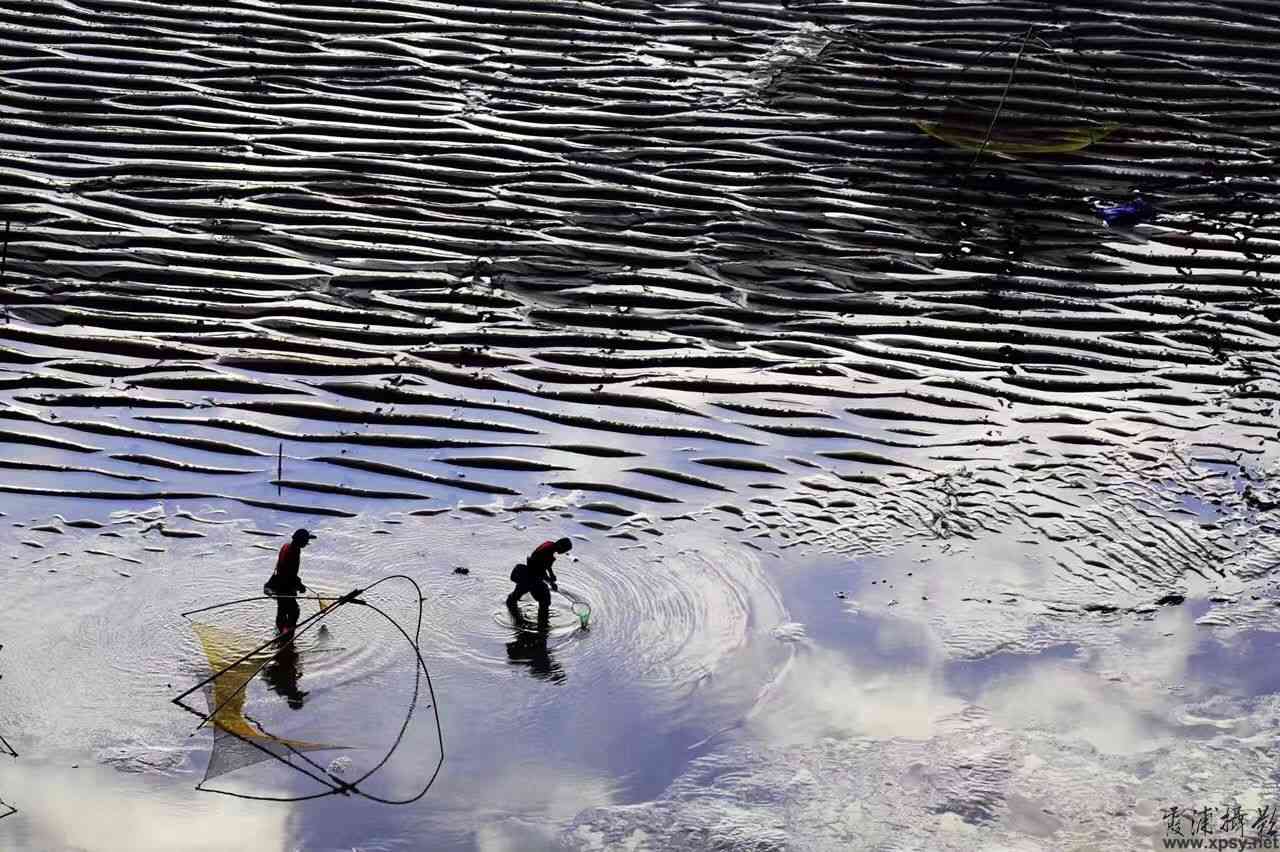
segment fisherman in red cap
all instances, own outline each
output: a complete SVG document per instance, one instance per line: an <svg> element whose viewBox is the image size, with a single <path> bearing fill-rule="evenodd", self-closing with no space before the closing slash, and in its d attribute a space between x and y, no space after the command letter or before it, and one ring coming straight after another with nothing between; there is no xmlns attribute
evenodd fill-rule
<svg viewBox="0 0 1280 852"><path fill-rule="evenodd" d="M276 597L277 603L276 628L278 633L285 636L291 635L298 621L300 610L296 596L308 591L299 578L301 552L315 536L305 529L298 529L293 534L290 542L283 545L279 553L274 573L264 586L264 594Z"/></svg>
<svg viewBox="0 0 1280 852"><path fill-rule="evenodd" d="M572 541L566 537L553 542L545 541L539 545L522 565L517 565L511 574L511 580L516 583L516 587L507 599L507 606L511 609L516 609L519 600L527 591L539 604L539 618L544 620L549 616L550 598L550 591L558 591L557 579L552 568L556 555L569 552L572 548Z"/></svg>

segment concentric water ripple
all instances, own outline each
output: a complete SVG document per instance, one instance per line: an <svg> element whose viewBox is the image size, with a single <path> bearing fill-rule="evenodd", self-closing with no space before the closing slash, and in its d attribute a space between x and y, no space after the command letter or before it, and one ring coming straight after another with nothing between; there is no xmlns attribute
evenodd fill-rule
<svg viewBox="0 0 1280 852"><path fill-rule="evenodd" d="M606 546L578 537L579 558L558 560L561 589L591 606L589 628L582 629L568 599L555 593L546 646L576 683L624 679L644 688L652 700L677 702L726 659L773 626L783 613L778 595L752 558L715 541L658 555ZM423 648L432 656L466 663L499 676L511 663L506 646L536 627L536 604L526 596L521 607L528 622L523 629L515 626L503 602L513 586L507 576L518 557L503 560L502 554L531 550L537 535L513 538L508 528L497 533L471 529L491 539L486 549L458 547L457 527L406 529L378 544L378 558L411 567L424 586ZM428 565L412 554L428 541L438 548L442 534L451 563ZM468 575L451 574L453 561L470 569Z"/></svg>

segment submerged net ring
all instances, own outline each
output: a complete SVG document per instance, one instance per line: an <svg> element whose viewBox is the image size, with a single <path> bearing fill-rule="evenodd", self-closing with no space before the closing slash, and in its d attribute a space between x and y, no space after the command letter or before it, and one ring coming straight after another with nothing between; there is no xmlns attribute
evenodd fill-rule
<svg viewBox="0 0 1280 852"><path fill-rule="evenodd" d="M1049 44L1030 27L1024 35L1007 37L977 55L956 72L947 73L940 97L941 112L915 118L915 123L930 137L980 155L985 152L1008 155L1055 154L1072 153L1104 140L1120 128L1120 115L1104 75L1076 49L1064 49Z"/></svg>
<svg viewBox="0 0 1280 852"><path fill-rule="evenodd" d="M395 628L412 649L415 659L414 685L408 711L388 751L373 766L352 781L340 777L308 756L308 752L344 748L333 745L275 737L243 712L246 686L287 646L274 637L225 664L217 645L219 638L215 629L195 624L195 629L215 670L213 674L173 699L173 703L202 719L196 730L211 722L216 736L205 776L195 789L249 800L290 802L303 801L333 795L355 795L386 804L407 804L423 798L434 783L444 763L443 735L432 680L419 646L423 614L421 587L407 575L388 575L365 587L335 598L321 598L317 595L297 596L318 600L319 611L299 621L289 640L290 644L345 605L358 605L370 609ZM404 799L385 798L363 790L359 786L385 765L399 747L416 710L422 681L426 682L440 756L421 790ZM212 778L266 759L276 760L327 788L324 792L295 796L275 796L246 794L205 786ZM363 595L385 582L400 579L413 585L417 617L413 635L375 603L363 599ZM229 738L247 748L240 757L219 761L217 754L219 738ZM232 601L183 613L183 617L252 601L274 599L271 595ZM185 703L190 694L204 690L210 709L205 713Z"/></svg>

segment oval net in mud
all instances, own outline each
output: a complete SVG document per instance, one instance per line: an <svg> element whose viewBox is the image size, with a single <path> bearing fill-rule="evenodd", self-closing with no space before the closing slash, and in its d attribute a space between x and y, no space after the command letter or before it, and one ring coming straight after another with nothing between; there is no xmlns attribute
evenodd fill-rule
<svg viewBox="0 0 1280 852"><path fill-rule="evenodd" d="M588 628L592 611L591 603L579 593L562 586L555 592L558 597L554 599L548 611L547 619L543 622L534 614L535 610L525 605L518 606L514 611L506 607L494 611L493 616L496 622L505 627L533 631L544 629L554 633L561 633L572 628Z"/></svg>
<svg viewBox="0 0 1280 852"><path fill-rule="evenodd" d="M213 736L208 763L198 790L266 801L298 801L342 793L391 804L414 802L429 790L443 764L443 739L433 689L419 646L422 613L420 588L410 578L396 575L347 594L302 596L302 616L289 640L274 637L272 599L255 598L207 607L192 625L206 677L173 701L201 719L197 729L210 728ZM202 709L187 702L198 691L206 698Z"/></svg>
<svg viewBox="0 0 1280 852"><path fill-rule="evenodd" d="M592 610L590 603L584 598L577 594L567 590L561 590L560 594L569 601L571 611L577 617L580 627L584 629L588 629Z"/></svg>
<svg viewBox="0 0 1280 852"><path fill-rule="evenodd" d="M947 66L937 68L928 82L939 88L935 106L915 123L935 139L976 153L989 152L1010 155L1073 153L1108 137L1121 126L1122 116L1099 68L1079 50L1052 44L1031 29L1019 35L994 42L974 40L950 46Z"/></svg>

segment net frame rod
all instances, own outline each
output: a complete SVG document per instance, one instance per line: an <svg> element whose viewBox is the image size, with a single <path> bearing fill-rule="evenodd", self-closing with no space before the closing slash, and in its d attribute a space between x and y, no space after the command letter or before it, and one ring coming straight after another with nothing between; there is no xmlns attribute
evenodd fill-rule
<svg viewBox="0 0 1280 852"><path fill-rule="evenodd" d="M1004 106L1026 47L1035 28L1029 25L1014 61L1007 81L984 137L983 141L970 164L970 170L974 167L986 149Z"/></svg>
<svg viewBox="0 0 1280 852"><path fill-rule="evenodd" d="M279 597L298 597L285 595L275 596L266 594L225 602L180 613L178 614L184 618L190 615L201 613L235 605L257 601L273 599Z"/></svg>
<svg viewBox="0 0 1280 852"><path fill-rule="evenodd" d="M302 752L280 739L281 745L332 780L328 780L231 731L226 732L279 762L300 772L327 787L327 791L304 796L281 797L244 794L204 786L204 780L196 785L197 790L253 801L296 802L311 800L340 793L346 795L353 793L369 800L385 804L408 804L419 800L430 790L441 772L445 758L442 725L433 684L420 647L420 638L423 614L421 587L413 578L402 573L381 578L363 589L354 590L305 620L303 630L309 629L324 616L343 604L352 603L369 607L394 626L410 645L416 657L414 695L404 722L386 755L371 769L354 781L346 782L339 779ZM396 800L384 798L358 789L358 785L384 766L401 743L416 710L421 680L425 676L431 701L428 705L434 714L439 756L435 768L422 789L410 798ZM379 607L357 597L383 583L394 579L406 579L414 588L419 611L413 638L402 625ZM184 698L276 641L277 636L176 698L172 702L194 715L202 717L201 727L225 705L226 701L207 716L183 702ZM240 686L241 690L276 655L272 655ZM262 596L206 608L200 611L271 597ZM293 636L304 631L295 629ZM264 729L254 720L260 731Z"/></svg>
<svg viewBox="0 0 1280 852"><path fill-rule="evenodd" d="M173 699L173 703L178 703L195 691L202 688L223 675L228 671L274 644L281 643L281 637L276 636L261 644L241 657ZM338 599L335 603L304 619L290 634L288 641L310 629L322 618L342 605L354 601L363 590L358 588ZM273 654L256 667L252 674L216 708L204 718L193 733L197 732L214 716L245 688L248 684L277 654Z"/></svg>

